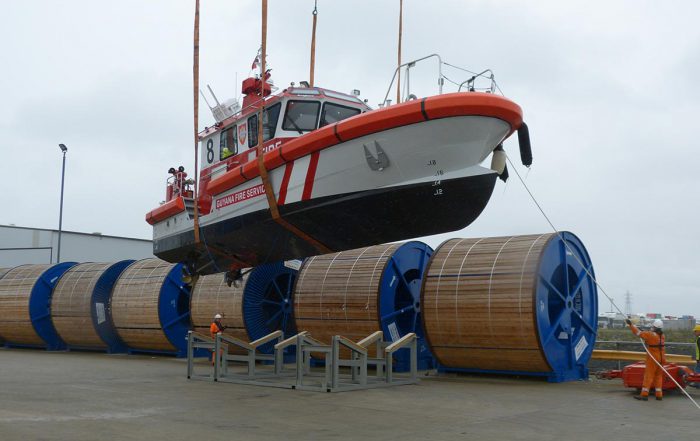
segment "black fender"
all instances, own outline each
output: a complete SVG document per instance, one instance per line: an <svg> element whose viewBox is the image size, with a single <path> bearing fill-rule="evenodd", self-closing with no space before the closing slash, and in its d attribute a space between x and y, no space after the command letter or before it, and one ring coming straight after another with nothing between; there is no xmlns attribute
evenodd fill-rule
<svg viewBox="0 0 700 441"><path fill-rule="evenodd" d="M531 166L533 159L529 131L527 124L524 121L521 126L518 130L518 137L521 160L522 164L527 167Z"/></svg>

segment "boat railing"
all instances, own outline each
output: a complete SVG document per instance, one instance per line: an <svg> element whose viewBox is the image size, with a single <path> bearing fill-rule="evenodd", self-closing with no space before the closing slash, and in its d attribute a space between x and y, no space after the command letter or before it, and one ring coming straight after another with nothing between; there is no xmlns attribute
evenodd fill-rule
<svg viewBox="0 0 700 441"><path fill-rule="evenodd" d="M437 76L438 94L443 94L446 81L455 85L458 92L465 91L473 92L477 91L491 93L501 92L496 82L494 73L491 69L487 69L480 72L475 72L449 63L443 60L439 54L435 53L402 64L395 69L390 83L383 101L379 106L383 107L391 105L391 101L389 97L399 74L403 70L405 83L402 101L410 100L418 98L411 91L411 69L421 62L432 59L437 59ZM465 73L470 75L467 79L462 81L456 81L445 75L445 68L450 68L459 71L460 75Z"/></svg>

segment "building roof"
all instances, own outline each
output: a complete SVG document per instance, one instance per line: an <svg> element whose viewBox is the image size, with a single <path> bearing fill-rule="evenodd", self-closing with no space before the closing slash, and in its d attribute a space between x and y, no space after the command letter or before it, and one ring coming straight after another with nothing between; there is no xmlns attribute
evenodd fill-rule
<svg viewBox="0 0 700 441"><path fill-rule="evenodd" d="M77 231L62 230L62 234L71 234L88 236L95 237L115 238L116 239L131 240L145 242L152 242L152 240L147 239L135 238L120 236L107 235L100 233L94 232L96 233L75 232ZM53 232L58 233L58 230L54 229L37 228L12 225L4 225L0 224L0 228L8 228L28 230L45 231Z"/></svg>

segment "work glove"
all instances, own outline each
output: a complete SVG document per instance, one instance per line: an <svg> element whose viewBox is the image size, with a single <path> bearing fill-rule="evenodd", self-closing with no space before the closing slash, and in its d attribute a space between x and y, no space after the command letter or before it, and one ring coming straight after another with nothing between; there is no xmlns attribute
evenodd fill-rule
<svg viewBox="0 0 700 441"><path fill-rule="evenodd" d="M626 319L625 322L627 325L631 325L632 323L630 319Z"/></svg>

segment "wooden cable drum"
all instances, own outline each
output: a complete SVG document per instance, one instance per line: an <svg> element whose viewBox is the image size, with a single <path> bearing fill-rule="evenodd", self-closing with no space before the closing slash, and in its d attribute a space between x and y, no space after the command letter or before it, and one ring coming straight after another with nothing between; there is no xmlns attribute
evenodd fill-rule
<svg viewBox="0 0 700 441"><path fill-rule="evenodd" d="M225 280L224 273L200 276L197 280L192 291L191 302L191 318L193 330L206 335L210 335L210 327L215 314L222 314L222 324L225 328L224 334L247 342L249 338L246 331L243 316L243 290L249 274L244 275L240 285L234 285L228 286ZM240 352L231 347L229 352Z"/></svg>
<svg viewBox="0 0 700 441"><path fill-rule="evenodd" d="M263 264L246 273L239 286L228 287L222 274L200 277L194 287L191 301L192 323L195 330L208 335L213 316L218 313L223 316L222 323L226 328L225 334L247 341L253 341L280 329L287 337L296 334L292 315L293 310L292 295L300 261L286 263L282 262ZM273 344L266 344L259 349L264 352L272 352Z"/></svg>
<svg viewBox="0 0 700 441"><path fill-rule="evenodd" d="M109 310L109 298L119 275L134 260L127 260L114 263L84 263L74 266L64 274L54 290L51 311L51 315L54 326L62 339L70 348L95 349L102 349L111 352L123 352L126 348L116 335Z"/></svg>
<svg viewBox="0 0 700 441"><path fill-rule="evenodd" d="M587 364L595 343L597 324L597 293L591 260L581 241L571 232L555 234L448 240L436 250L429 264L422 291L423 323L428 342L440 365L448 369L544 375L551 381L564 381L588 377Z"/></svg>
<svg viewBox="0 0 700 441"><path fill-rule="evenodd" d="M329 344L333 335L341 335L357 341L377 331L384 331L385 339L394 341L410 332L416 332L420 338L423 334L420 318L420 290L424 269L432 253L432 249L421 242L414 241L403 243L385 244L308 258L301 267L294 294L294 309L296 326L299 331L308 331L314 338ZM432 364L432 358L422 337L419 341L419 366L425 367ZM404 350L397 353L398 369L408 368L409 360Z"/></svg>
<svg viewBox="0 0 700 441"><path fill-rule="evenodd" d="M114 288L110 304L114 326L119 336L132 351L175 353L181 356L186 354L187 344L186 337L190 327L190 289L182 280L182 264L171 264L155 258L136 261L123 271Z"/></svg>
<svg viewBox="0 0 700 441"><path fill-rule="evenodd" d="M53 288L64 273L76 263L70 262L66 262L54 265L22 265L9 270L0 280L0 334L9 346L45 347L50 350L58 350L66 348L50 320L50 307Z"/></svg>
<svg viewBox="0 0 700 441"><path fill-rule="evenodd" d="M0 268L0 280L8 271L12 268ZM0 345L4 344L4 340L2 336L0 334Z"/></svg>

